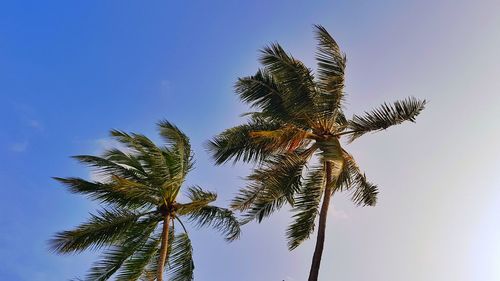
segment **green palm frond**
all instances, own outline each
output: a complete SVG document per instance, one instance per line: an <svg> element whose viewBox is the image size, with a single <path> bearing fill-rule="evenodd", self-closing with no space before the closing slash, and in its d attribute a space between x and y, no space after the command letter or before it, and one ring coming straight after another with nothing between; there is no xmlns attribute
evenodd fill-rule
<svg viewBox="0 0 500 281"><path fill-rule="evenodd" d="M207 206L194 210L188 214L189 218L189 221L195 224L197 228L209 226L217 230L222 233L227 241L232 241L239 238L241 232L239 223L237 219L231 211L227 209L214 206Z"/></svg>
<svg viewBox="0 0 500 281"><path fill-rule="evenodd" d="M144 152L151 151L160 150L156 146L150 139L145 136L141 134L131 133L130 134L123 131L114 129L110 131L110 136L127 147L131 151L135 154L144 154Z"/></svg>
<svg viewBox="0 0 500 281"><path fill-rule="evenodd" d="M366 176L363 174L358 177L363 179L361 186L360 184L358 188L354 189L354 191L352 195L352 201L358 205L367 206L375 206L377 201L378 191L378 187L372 183L368 181L366 181Z"/></svg>
<svg viewBox="0 0 500 281"><path fill-rule="evenodd" d="M160 244L161 239L157 236L149 239L140 247L134 253L123 265L116 279L116 280L131 281L138 280L144 273L148 264L152 261L156 253L158 252Z"/></svg>
<svg viewBox="0 0 500 281"><path fill-rule="evenodd" d="M310 149L289 153L274 156L266 161L252 172L247 178L250 182L245 188L241 189L231 203L231 208L237 210L244 211L243 219L242 223L244 224L254 220L261 221L283 206L287 202L293 206L295 193L300 190L302 183L302 174L308 161L316 149L313 145Z"/></svg>
<svg viewBox="0 0 500 281"><path fill-rule="evenodd" d="M249 104L254 108L262 110L261 114L264 116L271 116L279 120L284 121L292 120L291 116L294 114L287 106L284 101L285 93L285 89L280 88L270 73L265 69L259 69L255 75L239 78L235 86L235 92L239 95L241 100Z"/></svg>
<svg viewBox="0 0 500 281"><path fill-rule="evenodd" d="M342 134L348 134L350 142L366 133L374 131L378 131L386 129L391 126L399 124L405 121L415 122L415 117L425 108L426 100L419 100L412 97L404 100L394 102L392 105L385 103L370 112L367 112L362 116L355 115L349 122L348 131Z"/></svg>
<svg viewBox="0 0 500 281"><path fill-rule="evenodd" d="M315 24L316 32L316 37L318 41L318 48L316 58L318 62L318 85L321 90L321 94L318 100L318 104L321 113L325 114L336 115L340 109L344 94L343 92L344 86L344 71L346 64L346 56L341 51L337 43L324 27Z"/></svg>
<svg viewBox="0 0 500 281"><path fill-rule="evenodd" d="M103 246L110 245L122 239L127 232L135 225L143 214L139 214L135 212L122 209L111 208L98 211L98 215L91 215L90 219L86 223L82 224L75 229L70 231L65 231L57 233L54 238L50 241L50 246L53 251L60 253L80 252L89 249L98 249Z"/></svg>
<svg viewBox="0 0 500 281"><path fill-rule="evenodd" d="M215 201L217 198L217 194L213 192L203 190L201 187L197 186L192 186L187 189L186 196L191 202L204 201L208 203Z"/></svg>
<svg viewBox="0 0 500 281"><path fill-rule="evenodd" d="M185 204L179 204L176 213L179 215L185 215L195 211L201 208L206 206L217 199L217 194L212 192L205 191L198 186L194 186L188 188L186 195L190 202Z"/></svg>
<svg viewBox="0 0 500 281"><path fill-rule="evenodd" d="M68 187L70 192L85 195L89 198L103 203L112 204L122 207L129 207L134 208L144 206L148 204L155 204L155 198L150 194L143 194L139 197L135 192L135 190L128 190L119 188L113 183L90 182L80 178L61 178L55 177L53 178ZM137 191L143 193L142 189Z"/></svg>
<svg viewBox="0 0 500 281"><path fill-rule="evenodd" d="M167 145L180 147L186 155L191 155L191 146L188 137L176 126L170 122L166 120L161 120L163 121L158 122L159 132L162 137Z"/></svg>
<svg viewBox="0 0 500 281"><path fill-rule="evenodd" d="M132 167L125 167L105 158L95 156L87 155L79 155L71 157L84 164L92 167L96 169L97 174L101 176L116 175L121 177L139 182L145 182L145 178L144 174L140 171Z"/></svg>
<svg viewBox="0 0 500 281"><path fill-rule="evenodd" d="M141 162L144 169L148 174L148 179L151 184L155 186L161 186L165 180L171 177L170 171L172 169L166 164L167 162L164 156L165 155L165 151L155 145L150 139L143 135L139 134L129 134L125 132L117 130L112 130L110 133L114 138L125 145L137 154L137 158Z"/></svg>
<svg viewBox="0 0 500 281"><path fill-rule="evenodd" d="M306 153L302 154L294 152L277 155L265 161L262 165L255 169L247 178L249 184L245 187L241 189L231 203L231 208L236 210L243 211L249 209L253 209L252 214L256 214L257 209L265 212L258 212L257 218L260 221L272 212L267 212L274 209L275 204L268 205L268 202L283 196L285 200L293 204L293 196L300 188L302 176L302 172L310 155ZM257 201L261 202L255 206L254 204ZM259 196L265 194L258 200ZM266 208L260 209L265 206Z"/></svg>
<svg viewBox="0 0 500 281"><path fill-rule="evenodd" d="M142 250L148 243L148 238L154 230L157 224L151 221L142 222L142 227L136 227L125 239L105 251L98 262L94 263L85 279L90 281L91 280L102 281L107 280L120 269L123 269L122 265L127 264L127 260L134 256L137 252ZM138 279L136 278L124 278L121 272L115 280L125 280L130 281Z"/></svg>
<svg viewBox="0 0 500 281"><path fill-rule="evenodd" d="M220 165L230 160L247 162L256 161L261 161L267 158L273 152L269 148L272 141L258 138L251 138L250 133L258 131L272 131L280 128L281 124L274 122L268 122L268 120L264 118L253 118L246 124L240 125L226 130L217 136L207 144L207 148L212 154L215 160L216 164Z"/></svg>
<svg viewBox="0 0 500 281"><path fill-rule="evenodd" d="M158 190L153 188L148 185L145 185L141 183L116 176L112 176L112 181L110 184L112 189L117 192L121 192L122 194L126 194L127 199L131 202L143 202L143 204L156 204L161 201L161 194Z"/></svg>
<svg viewBox="0 0 500 281"><path fill-rule="evenodd" d="M144 269L142 274L140 280L151 281L155 281L160 258L160 252L158 247L156 251L150 256L149 262ZM175 235L175 230L174 223L172 223L172 227L170 229L169 227L168 241L174 241ZM167 258L165 261L165 268L167 268L168 264L168 256L172 251L172 243L169 243L167 249Z"/></svg>
<svg viewBox="0 0 500 281"><path fill-rule="evenodd" d="M314 100L316 93L316 88L311 71L301 61L297 60L285 52L283 48L278 44L274 43L262 49L261 54L260 61L275 80L285 92L282 96L284 105L292 110L293 107L293 113L295 121L299 119L303 119L307 120L307 116L314 108Z"/></svg>
<svg viewBox="0 0 500 281"><path fill-rule="evenodd" d="M169 146L175 151L179 153L180 160L179 163L182 164L182 171L186 174L190 171L193 165L191 147L188 137L176 126L170 122L165 120L161 120L158 124L160 134L163 138L168 146Z"/></svg>
<svg viewBox="0 0 500 281"><path fill-rule="evenodd" d="M131 153L127 153L119 149L115 148L107 149L103 154L103 158L113 162L119 165L135 169L134 172L140 173L142 176L147 178L148 175L145 170L144 170L140 161L135 155Z"/></svg>
<svg viewBox="0 0 500 281"><path fill-rule="evenodd" d="M308 239L315 228L315 221L325 185L325 178L324 167L315 168L310 171L301 190L297 194L294 207L292 211L296 214L293 215L294 222L288 227L286 234L288 239L288 246L289 250L292 250L299 246L304 240Z"/></svg>
<svg viewBox="0 0 500 281"><path fill-rule="evenodd" d="M251 183L239 190L235 198L231 202L230 206L232 210L244 211L250 208L250 207L259 196L264 193L267 187L266 185L254 184Z"/></svg>
<svg viewBox="0 0 500 281"><path fill-rule="evenodd" d="M190 239L186 233L182 233L175 236L173 240L171 251L169 255L167 273L169 277L169 280L176 281L189 281L193 280L194 263L193 260L193 251Z"/></svg>
<svg viewBox="0 0 500 281"><path fill-rule="evenodd" d="M377 201L378 190L377 186L367 180L366 175L362 173L359 167L352 156L344 150L344 155L345 163L344 168L339 178L337 185L337 189L344 190L352 190L352 200L355 204L363 206L374 206Z"/></svg>
<svg viewBox="0 0 500 281"><path fill-rule="evenodd" d="M265 189L255 194L256 196L245 210L241 224L245 224L253 220L255 220L260 223L264 218L268 217L287 203L287 196L278 190L273 190Z"/></svg>

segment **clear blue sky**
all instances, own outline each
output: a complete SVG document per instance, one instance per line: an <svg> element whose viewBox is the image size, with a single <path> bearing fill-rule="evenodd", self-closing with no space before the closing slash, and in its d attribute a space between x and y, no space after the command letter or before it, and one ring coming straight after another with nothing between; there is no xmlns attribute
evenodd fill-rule
<svg viewBox="0 0 500 281"><path fill-rule="evenodd" d="M226 205L243 180L248 168L243 165L214 167L203 147L205 141L225 128L242 121L237 116L246 110L231 91L237 77L254 73L257 67L257 50L269 42L278 41L297 57L314 67L313 24L322 24L335 36L348 56L347 85L347 113L359 113L381 103L412 95L430 100L429 107L415 123L364 138L349 147L371 180L379 184L381 193L378 206L374 208L355 208L342 194L334 199L334 210L330 216L320 280L379 281L397 280L484 281L500 280L500 209L499 174L500 52L500 4L494 0L466 1L284 1L88 1L2 1L0 7L0 280L64 280L83 275L95 257L95 253L72 256L57 256L48 252L46 242L54 232L70 228L83 221L96 206L82 198L68 193L49 177L56 176L90 176L89 171L70 160L69 155L98 153L110 145L107 132L112 128L145 133L156 140L154 122L164 118L176 123L191 137L197 160L196 169L188 180L220 193L219 205ZM229 245L210 230L193 233L197 280L280 281L300 281L306 278L314 243L308 242L294 252L287 252L284 234L289 214L285 211L262 224L246 226L241 240Z"/></svg>

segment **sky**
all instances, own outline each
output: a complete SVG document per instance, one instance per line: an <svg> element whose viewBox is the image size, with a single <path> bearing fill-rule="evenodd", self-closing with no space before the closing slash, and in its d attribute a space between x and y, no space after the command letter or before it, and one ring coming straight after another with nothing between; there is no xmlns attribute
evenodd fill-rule
<svg viewBox="0 0 500 281"><path fill-rule="evenodd" d="M499 0L339 1L1 1L0 6L0 275L0 280L65 280L83 276L99 253L59 256L48 251L47 241L55 232L71 228L84 221L98 205L67 191L50 177L92 176L88 170L68 157L79 154L98 154L113 145L107 135L110 128L143 133L158 141L155 123L163 118L172 121L190 136L196 158L196 167L187 180L219 193L218 205L225 206L244 183L250 165L214 166L204 146L207 140L226 128L243 122L239 115L248 109L237 100L232 88L237 77L253 74L258 66L258 50L270 42L278 42L310 67L315 69L313 24L322 24L336 38L348 59L346 74L346 112L348 116L368 110L382 103L413 96L428 100L429 104L417 121L365 136L345 147L353 154L370 180L378 184L381 193L376 207L354 207L346 194L335 195L329 217L320 280L379 281L395 280L486 281L500 280L500 151L498 144L500 133L500 78ZM297 281L306 280L314 245L311 239L290 253L286 248L285 232L291 214L285 209L262 223L245 226L240 240L229 244L212 230L191 231L196 268L194 280Z"/></svg>

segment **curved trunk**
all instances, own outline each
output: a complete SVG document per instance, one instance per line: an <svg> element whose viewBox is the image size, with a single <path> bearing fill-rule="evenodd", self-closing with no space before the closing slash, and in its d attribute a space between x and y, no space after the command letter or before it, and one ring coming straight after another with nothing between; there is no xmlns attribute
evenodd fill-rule
<svg viewBox="0 0 500 281"><path fill-rule="evenodd" d="M332 196L333 181L332 174L332 163L326 160L326 179L325 188L322 205L320 211L319 224L315 249L313 257L309 276L308 281L317 281L318 279L320 266L324 245L326 225L328 211L330 200Z"/></svg>
<svg viewBox="0 0 500 281"><path fill-rule="evenodd" d="M166 214L163 223L163 227L161 239L160 256L158 261L157 276L156 280L159 281L163 281L163 277L164 267L165 263L166 263L168 246L169 232L170 214Z"/></svg>

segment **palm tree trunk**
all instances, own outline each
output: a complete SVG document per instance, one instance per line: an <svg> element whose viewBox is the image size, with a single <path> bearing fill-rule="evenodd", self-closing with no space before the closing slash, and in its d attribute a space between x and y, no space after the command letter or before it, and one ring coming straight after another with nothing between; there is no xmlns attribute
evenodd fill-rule
<svg viewBox="0 0 500 281"><path fill-rule="evenodd" d="M168 242L169 244L168 238L169 240L169 232L170 214L167 214L164 219L163 223L163 227L161 239L160 255L158 263L157 273L157 277L156 280L158 281L162 281L163 279L164 266L167 258Z"/></svg>
<svg viewBox="0 0 500 281"><path fill-rule="evenodd" d="M320 211L319 224L315 249L313 257L309 276L308 281L317 281L318 279L320 266L324 245L326 225L328 211L330 200L332 196L332 180L333 182L332 173L332 164L328 161L326 161L326 179L325 188L322 205Z"/></svg>

